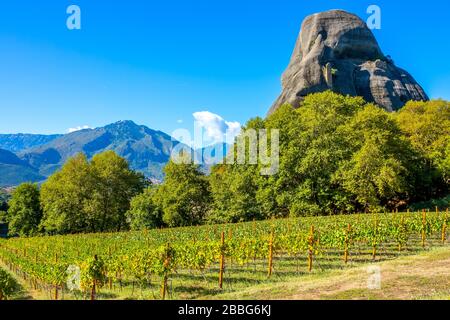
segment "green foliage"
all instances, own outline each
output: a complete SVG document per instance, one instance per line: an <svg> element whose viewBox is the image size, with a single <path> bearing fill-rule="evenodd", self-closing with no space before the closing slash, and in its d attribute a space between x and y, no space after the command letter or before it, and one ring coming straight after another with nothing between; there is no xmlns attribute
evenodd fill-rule
<svg viewBox="0 0 450 320"><path fill-rule="evenodd" d="M93 157L90 167L94 185L92 196L88 204L85 208L88 215L94 217L101 231L114 230L120 231L127 228L125 213L129 210L130 201L133 197L141 192L145 186L145 180L143 175L130 170L127 162L124 158L120 157L113 151L106 151Z"/></svg>
<svg viewBox="0 0 450 320"><path fill-rule="evenodd" d="M209 221L214 223L239 222L262 218L256 195L258 188L255 179L256 174L255 167L246 167L239 165L232 166L226 165L221 165L213 168L210 178L211 190L214 201L214 207L208 218Z"/></svg>
<svg viewBox="0 0 450 320"><path fill-rule="evenodd" d="M2 300L6 300L19 292L20 288L20 286L10 274L4 270L0 268L0 301Z"/></svg>
<svg viewBox="0 0 450 320"><path fill-rule="evenodd" d="M41 199L44 215L42 226L47 232L61 234L83 232L98 232L122 230L127 228L125 213L129 208L130 199L142 191L146 184L143 176L129 169L127 162L112 151L108 151L95 156L90 164L84 155L80 154L68 160L61 170L49 178L42 186Z"/></svg>
<svg viewBox="0 0 450 320"><path fill-rule="evenodd" d="M81 278L81 288L86 290L87 289L92 289L94 286L98 288L102 288L107 280L107 271L105 263L102 258L95 255L93 258L89 259L84 263L82 267Z"/></svg>
<svg viewBox="0 0 450 320"><path fill-rule="evenodd" d="M91 198L94 182L90 172L90 167L85 154L79 154L68 160L61 170L53 175L42 185L41 192L41 202L44 213L42 224L43 228L49 233L57 233L61 234L91 231L95 230L95 219L86 214L85 207L89 207L89 202Z"/></svg>
<svg viewBox="0 0 450 320"><path fill-rule="evenodd" d="M421 156L423 160L422 166L424 174L418 177L421 178L424 176L426 180L422 179L423 189L416 192L420 195L424 194L425 198L433 197L433 194L444 195L448 192L450 184L450 103L442 100L436 100L427 102L408 102L403 109L401 109L396 118L401 129L413 146Z"/></svg>
<svg viewBox="0 0 450 320"><path fill-rule="evenodd" d="M154 187L149 187L142 193L134 197L131 201L130 205L130 209L126 214L129 225L132 230L137 230L150 229L157 228L163 225L162 218L162 211L160 207L155 203L155 194L158 188Z"/></svg>
<svg viewBox="0 0 450 320"><path fill-rule="evenodd" d="M397 120L401 129L411 141L413 146L429 156L435 157L442 154L448 145L448 141L450 133L450 103L442 100L436 100L427 102L408 102L399 112L397 116Z"/></svg>
<svg viewBox="0 0 450 320"><path fill-rule="evenodd" d="M438 209L442 211L447 210L450 206L450 195L447 195L446 197L438 199L432 199L428 201L421 202L412 204L408 207L413 211L417 211L425 209L432 209L437 207Z"/></svg>
<svg viewBox="0 0 450 320"><path fill-rule="evenodd" d="M280 129L280 164L278 173L272 176L260 176L260 165L215 166L210 178L213 201L211 221L220 222L233 222L278 216L298 216L387 209L393 209L419 199L425 199L448 190L442 182L448 180L450 127L448 103L441 101L422 103L409 103L398 115L389 113L378 107L367 103L360 97L343 96L332 92L324 92L307 96L299 109L284 105L264 120L258 118L250 120L244 129Z"/></svg>
<svg viewBox="0 0 450 320"><path fill-rule="evenodd" d="M6 223L8 219L7 215L7 211L0 211L0 224L2 223Z"/></svg>
<svg viewBox="0 0 450 320"><path fill-rule="evenodd" d="M306 215L322 213L334 213L352 209L351 195L332 179L340 164L344 160L349 159L354 149L342 129L358 111L363 110L365 103L362 98L346 97L331 92L309 95L301 107L294 111L297 115L287 127L292 128L284 138L286 142L280 149L280 167L279 178L275 177L274 185L278 188L274 192L279 195L279 200L291 215ZM272 123L268 118L269 125L284 131L284 121Z"/></svg>
<svg viewBox="0 0 450 320"><path fill-rule="evenodd" d="M194 164L176 164L171 160L167 165L164 170L166 177L164 182L157 190L154 196L155 202L163 213L162 217L164 224L171 227L182 226L188 226L202 224L208 212L211 197L208 182L203 173L199 170L199 166Z"/></svg>
<svg viewBox="0 0 450 320"><path fill-rule="evenodd" d="M37 234L39 230L39 225L42 218L42 213L39 200L40 196L39 188L36 184L24 183L15 189L12 195L12 197L9 203L9 208L7 216L7 220L9 224L9 232L11 235L28 236L32 236Z"/></svg>
<svg viewBox="0 0 450 320"><path fill-rule="evenodd" d="M5 191L1 189L0 190L0 223L2 222L6 222L7 218L6 216L7 214L8 206L8 202L10 198L10 195Z"/></svg>
<svg viewBox="0 0 450 320"><path fill-rule="evenodd" d="M259 165L247 164L221 164L213 167L209 178L213 200L213 205L208 220L213 223L238 222L253 220L259 220L267 218L269 214L263 210L263 207L274 207L263 202L269 202L271 197L267 194L262 193L266 191L270 192L269 188L264 189L260 187L260 169ZM250 129L258 130L266 128L266 121L260 118L255 118L248 121L243 128L243 132ZM243 141L246 141L245 154L247 162L249 159L249 146L244 136ZM233 147L235 151L234 156L237 161L237 143ZM267 135L270 136L270 131Z"/></svg>
<svg viewBox="0 0 450 320"><path fill-rule="evenodd" d="M346 125L341 127L342 133L348 147L353 153L350 158L342 162L335 176L335 181L341 183L344 189L356 197L357 203L368 209L386 205L391 200L403 197L408 190L407 180L408 174L407 167L412 158L413 151L407 141L402 138L400 130L390 115L376 106L369 105L356 114Z"/></svg>

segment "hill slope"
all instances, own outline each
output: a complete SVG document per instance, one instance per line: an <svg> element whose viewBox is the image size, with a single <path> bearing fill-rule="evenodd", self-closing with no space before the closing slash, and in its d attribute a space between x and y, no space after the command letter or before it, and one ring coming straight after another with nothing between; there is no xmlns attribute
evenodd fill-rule
<svg viewBox="0 0 450 320"><path fill-rule="evenodd" d="M162 179L163 175L162 170L163 166L168 162L172 148L178 144L177 140L173 142L170 136L160 131L156 131L142 125L138 125L131 121L119 121L119 122L95 129L87 129L67 134L53 140L46 144L29 149L19 153L18 156L24 161L33 167L38 169L40 174L47 176L51 174L63 165L65 161L79 152L83 152L90 158L98 153L109 150L113 150L128 161L132 169L142 172L147 176L157 179Z"/></svg>
<svg viewBox="0 0 450 320"><path fill-rule="evenodd" d="M39 174L38 170L29 165L27 162L20 159L13 153L9 151L0 149L0 187L14 186L23 182L38 182L44 180L45 178L43 175Z"/></svg>

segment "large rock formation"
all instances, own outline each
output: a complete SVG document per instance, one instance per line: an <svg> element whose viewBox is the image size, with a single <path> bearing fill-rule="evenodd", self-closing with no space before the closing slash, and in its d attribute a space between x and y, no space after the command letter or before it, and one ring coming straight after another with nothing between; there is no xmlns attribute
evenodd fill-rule
<svg viewBox="0 0 450 320"><path fill-rule="evenodd" d="M305 96L312 93L331 90L339 93L365 97L366 101L374 102L389 111L394 111L400 109L408 100L428 100L426 93L410 74L394 65L393 61L388 57L384 56L374 36L365 23L357 16L341 10L333 10L308 16L304 21L289 65L282 77L283 91L268 113L271 113L284 103L289 103L297 108Z"/></svg>

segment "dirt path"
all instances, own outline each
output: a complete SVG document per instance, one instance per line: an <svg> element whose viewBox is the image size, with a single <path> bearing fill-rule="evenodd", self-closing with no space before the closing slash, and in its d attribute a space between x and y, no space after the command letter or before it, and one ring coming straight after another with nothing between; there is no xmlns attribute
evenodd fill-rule
<svg viewBox="0 0 450 320"><path fill-rule="evenodd" d="M253 287L237 293L227 294L214 297L221 299L290 299L297 300L310 299L314 300L321 299L432 299L450 299L450 247L437 249L414 256L405 257L368 266L360 267L303 277L280 283ZM379 277L380 282L376 283Z"/></svg>

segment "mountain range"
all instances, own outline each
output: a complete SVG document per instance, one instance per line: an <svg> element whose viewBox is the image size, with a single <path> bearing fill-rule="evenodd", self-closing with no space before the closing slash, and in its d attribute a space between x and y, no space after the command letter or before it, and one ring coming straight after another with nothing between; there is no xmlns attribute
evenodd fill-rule
<svg viewBox="0 0 450 320"><path fill-rule="evenodd" d="M13 152L19 152L23 150L31 148L45 144L64 135L61 134L47 135L35 134L0 134L0 149L7 150Z"/></svg>
<svg viewBox="0 0 450 320"><path fill-rule="evenodd" d="M18 156L11 152L6 150L0 149L0 187L5 187L14 186L25 181L36 182L42 181L46 178L38 172L39 170L31 166L25 161L20 159Z"/></svg>
<svg viewBox="0 0 450 320"><path fill-rule="evenodd" d="M162 180L163 176L162 169L169 160L172 148L179 143L166 133L154 130L142 125L138 125L131 121L120 121L106 126L93 129L86 129L63 135L34 135L30 134L0 135L0 186L4 187L16 185L26 181L35 182L40 182L56 171L71 157L80 152L84 153L88 158L92 158L95 154L108 150L112 150L127 160L131 168L141 172L151 179Z"/></svg>
<svg viewBox="0 0 450 320"><path fill-rule="evenodd" d="M46 135L22 134L0 134L0 187L12 187L24 182L41 182L57 170L71 157L82 151L90 160L94 155L110 149L126 159L132 169L141 172L147 177L156 182L162 181L164 177L163 169L169 160L173 148L180 143L164 132L154 130L128 120L118 122L94 129L86 129L66 134ZM215 157L215 152L219 152L217 159L221 160L226 154L229 148L227 144L221 143L196 150L197 154L211 157ZM205 173L209 173L210 165L205 164L201 167Z"/></svg>

